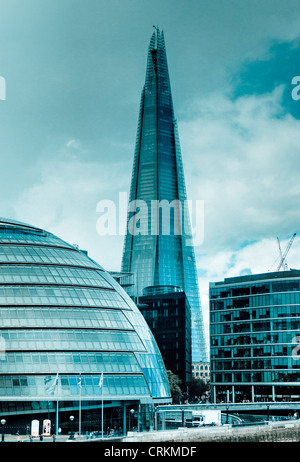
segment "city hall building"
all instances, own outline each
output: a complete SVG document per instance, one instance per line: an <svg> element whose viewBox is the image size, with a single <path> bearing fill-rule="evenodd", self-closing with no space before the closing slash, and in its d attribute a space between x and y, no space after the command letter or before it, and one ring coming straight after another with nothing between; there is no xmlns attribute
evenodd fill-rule
<svg viewBox="0 0 300 462"><path fill-rule="evenodd" d="M70 245L47 231L22 223L0 218L0 418L6 420L5 431L22 433L31 426L32 420L38 421L40 433L44 420L50 420L52 432L56 431L58 426L65 432L70 430L70 416L74 417L73 428L77 431L106 430L108 426L124 433L131 428L148 429L153 425L153 408L156 403L171 403L170 392L165 366L153 336L143 317L131 299L113 278L84 252Z"/></svg>
<svg viewBox="0 0 300 462"><path fill-rule="evenodd" d="M218 282L210 283L210 338L211 370L211 389L213 402L274 401L300 401L300 270L291 270L230 278Z"/></svg>

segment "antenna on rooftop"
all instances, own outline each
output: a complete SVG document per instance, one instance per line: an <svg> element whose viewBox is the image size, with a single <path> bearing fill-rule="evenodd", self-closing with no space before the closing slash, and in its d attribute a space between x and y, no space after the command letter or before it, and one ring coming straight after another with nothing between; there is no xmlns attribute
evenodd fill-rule
<svg viewBox="0 0 300 462"><path fill-rule="evenodd" d="M153 25L153 29L154 27L156 31L156 48L158 46L158 42L159 28L158 26Z"/></svg>

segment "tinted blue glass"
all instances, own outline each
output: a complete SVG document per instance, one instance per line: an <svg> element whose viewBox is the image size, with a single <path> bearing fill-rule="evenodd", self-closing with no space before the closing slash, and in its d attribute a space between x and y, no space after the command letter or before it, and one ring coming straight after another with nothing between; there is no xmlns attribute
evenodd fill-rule
<svg viewBox="0 0 300 462"><path fill-rule="evenodd" d="M299 391L300 367L298 349L298 340L300 336L299 286L300 274L299 270L279 272L233 278L212 285L210 291L211 371L212 375L211 382L216 391L215 398L222 400L227 391L221 385L226 382L232 389L235 395L234 399L238 401L246 398L254 401L275 400L298 400L300 395ZM238 387L243 384L243 388Z"/></svg>
<svg viewBox="0 0 300 462"><path fill-rule="evenodd" d="M128 211L128 232L125 238L122 266L122 271L136 273L136 287L128 293L135 297L143 295L143 289L148 286L159 285L171 285L181 287L186 293L191 307L192 323L192 358L193 362L207 361L208 356L198 284L194 250L190 244L192 240L188 212L184 205L187 198L179 141L173 105L163 33L157 30L151 38L148 54L145 84L142 92L130 194L130 202L142 200L148 207L137 214ZM168 218L161 217L151 209L151 201L166 201L170 204L177 200L181 206L180 212L168 214ZM180 224L182 229L181 235L175 232ZM137 221L140 226L138 230L134 226ZM138 234L141 225L144 232ZM156 235L152 230L157 230Z"/></svg>
<svg viewBox="0 0 300 462"><path fill-rule="evenodd" d="M103 394L106 399L128 399L131 395L166 400L170 395L165 369L153 338L142 316L127 295L110 275L84 253L43 230L0 218L0 365L1 369L0 386L0 398L10 400L22 396L35 401L55 393L60 400L79 394L78 375L82 376L82 397L88 399L98 399L102 391L99 386L100 374L104 372L104 383ZM139 361L136 356L142 352L153 366L151 376L143 367L144 361ZM151 384L158 381L164 384L159 390ZM58 386L55 381L56 373L59 377Z"/></svg>

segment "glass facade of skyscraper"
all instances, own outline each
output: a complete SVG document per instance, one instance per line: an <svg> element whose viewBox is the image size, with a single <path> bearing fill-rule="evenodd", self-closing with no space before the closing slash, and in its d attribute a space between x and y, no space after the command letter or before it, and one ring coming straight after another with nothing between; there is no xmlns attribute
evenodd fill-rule
<svg viewBox="0 0 300 462"><path fill-rule="evenodd" d="M167 370L170 370L178 376L181 381L181 388L183 392L187 392L188 388L191 384L191 316L190 307L184 292L168 287L155 286L148 288L144 291L145 295L139 298L139 303L138 307L146 320L156 340Z"/></svg>
<svg viewBox="0 0 300 462"><path fill-rule="evenodd" d="M79 396L86 407L99 408L102 397L106 408L120 407L126 411L126 406L148 406L158 402L170 402L170 390L164 365L156 343L143 317L129 296L105 270L84 253L44 230L10 220L0 219L0 401L0 413L9 421L23 412L29 415L48 409L54 410L56 401L60 401L60 408L78 409Z"/></svg>
<svg viewBox="0 0 300 462"><path fill-rule="evenodd" d="M152 36L148 52L147 68L145 84L142 92L129 203L137 206L128 209L128 228L125 240L122 264L122 271L136 274L135 286L129 294L134 297L142 296L144 287L153 286L179 286L186 294L190 304L192 316L192 355L193 361L207 360L207 353L197 276L194 251L188 212L186 205L186 191L178 135L172 100L163 32L156 29Z"/></svg>
<svg viewBox="0 0 300 462"><path fill-rule="evenodd" d="M210 324L211 354L211 380L213 400L226 402L259 401L286 401L300 400L300 270L295 270L277 272L225 279L223 282L210 283Z"/></svg>

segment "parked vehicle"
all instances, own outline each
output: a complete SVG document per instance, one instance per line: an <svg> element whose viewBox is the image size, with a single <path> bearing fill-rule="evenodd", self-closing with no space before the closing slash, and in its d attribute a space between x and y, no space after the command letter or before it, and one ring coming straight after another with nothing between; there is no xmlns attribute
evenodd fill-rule
<svg viewBox="0 0 300 462"><path fill-rule="evenodd" d="M219 410L198 410L196 411L192 411L192 426L195 427L207 426L210 425L210 426L221 425L221 411Z"/></svg>

